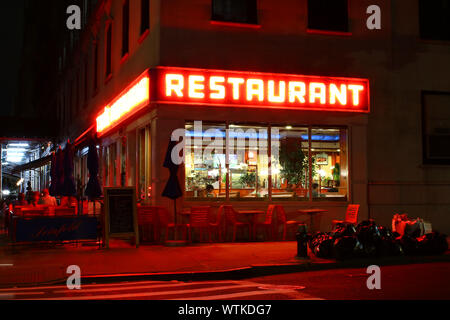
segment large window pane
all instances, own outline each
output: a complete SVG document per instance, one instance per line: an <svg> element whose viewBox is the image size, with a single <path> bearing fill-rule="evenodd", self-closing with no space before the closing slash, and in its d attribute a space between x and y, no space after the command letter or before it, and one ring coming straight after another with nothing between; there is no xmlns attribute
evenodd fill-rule
<svg viewBox="0 0 450 320"><path fill-rule="evenodd" d="M347 144L347 131L344 129L312 129L311 134L311 140L312 174L313 179L312 184L312 196L314 201L346 201L348 192L348 167Z"/></svg>
<svg viewBox="0 0 450 320"><path fill-rule="evenodd" d="M307 200L309 186L309 166L308 155L309 149L308 128L293 127L289 126L287 127L272 127L271 143L272 163L272 199L277 200Z"/></svg>
<svg viewBox="0 0 450 320"><path fill-rule="evenodd" d="M187 122L186 127L185 164L186 174L186 197L199 199L203 198L212 199L226 198L226 157L224 145L225 145L226 129L225 125L218 124L210 124L198 122L196 124Z"/></svg>
<svg viewBox="0 0 450 320"><path fill-rule="evenodd" d="M268 130L266 127L239 125L231 125L229 129L228 151L229 153L229 180L230 198L243 198L246 200L268 198L269 191L268 189L269 185L268 148Z"/></svg>

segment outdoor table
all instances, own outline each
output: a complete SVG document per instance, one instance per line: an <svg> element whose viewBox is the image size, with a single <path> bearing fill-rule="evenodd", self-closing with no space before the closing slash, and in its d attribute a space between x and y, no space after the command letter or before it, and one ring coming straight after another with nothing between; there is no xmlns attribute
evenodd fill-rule
<svg viewBox="0 0 450 320"><path fill-rule="evenodd" d="M261 214L265 214L265 211L259 210L240 210L239 212L238 210L238 215L243 215L250 216L251 224L251 228L249 238L253 240L253 228L254 228L256 223L257 215Z"/></svg>
<svg viewBox="0 0 450 320"><path fill-rule="evenodd" d="M312 208L308 209L299 209L296 211L300 214L308 214L310 217L310 229L311 233L314 229L313 226L313 216L320 213L324 213L328 212L328 210L317 208Z"/></svg>

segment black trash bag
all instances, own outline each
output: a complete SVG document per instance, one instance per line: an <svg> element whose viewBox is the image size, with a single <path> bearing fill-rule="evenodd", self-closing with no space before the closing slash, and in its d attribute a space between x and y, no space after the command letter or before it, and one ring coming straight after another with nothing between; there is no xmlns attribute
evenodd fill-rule
<svg viewBox="0 0 450 320"><path fill-rule="evenodd" d="M354 258L359 256L362 249L362 245L358 240L356 236L345 236L338 238L334 241L333 248L333 253L334 257L338 260L344 260Z"/></svg>
<svg viewBox="0 0 450 320"><path fill-rule="evenodd" d="M356 228L358 241L360 241L364 249L365 255L369 257L380 255L380 249L382 245L381 240L381 235L377 225L373 220L362 221Z"/></svg>
<svg viewBox="0 0 450 320"><path fill-rule="evenodd" d="M356 234L356 230L355 226L351 224L339 223L337 224L336 224L335 228L332 233L333 233L333 237L336 239L340 237L348 236L352 236Z"/></svg>
<svg viewBox="0 0 450 320"><path fill-rule="evenodd" d="M405 255L415 255L419 253L419 244L417 238L412 237L405 234L402 238L397 238L398 244L399 242Z"/></svg>
<svg viewBox="0 0 450 320"><path fill-rule="evenodd" d="M328 233L316 233L311 239L309 243L311 251L318 257L323 258L331 258L333 254L332 250L333 244L333 237Z"/></svg>
<svg viewBox="0 0 450 320"><path fill-rule="evenodd" d="M432 232L417 238L418 246L418 253L424 255L437 255L445 253L448 249L447 235L441 234L436 232Z"/></svg>
<svg viewBox="0 0 450 320"><path fill-rule="evenodd" d="M400 244L396 240L396 238L390 229L383 226L378 226L379 234L380 232L381 239L377 248L376 249L376 254L379 256L398 256L403 254L403 250Z"/></svg>

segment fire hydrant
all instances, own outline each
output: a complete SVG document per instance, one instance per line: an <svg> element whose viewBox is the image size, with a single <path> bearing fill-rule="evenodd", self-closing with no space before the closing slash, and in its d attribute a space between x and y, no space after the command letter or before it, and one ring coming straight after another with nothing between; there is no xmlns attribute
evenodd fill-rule
<svg viewBox="0 0 450 320"><path fill-rule="evenodd" d="M307 228L306 224L302 224L298 226L298 229L296 233L297 245L297 257L304 258L308 258L308 246L309 236L307 232Z"/></svg>

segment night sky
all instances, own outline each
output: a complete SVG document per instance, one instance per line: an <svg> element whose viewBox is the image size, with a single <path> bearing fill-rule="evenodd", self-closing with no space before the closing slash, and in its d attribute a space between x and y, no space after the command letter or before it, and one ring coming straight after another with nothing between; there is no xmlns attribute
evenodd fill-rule
<svg viewBox="0 0 450 320"><path fill-rule="evenodd" d="M0 105L0 116L8 116L12 110L14 99L17 89L18 74L20 66L20 60L22 45L24 16L23 18L24 0L15 0L13 1L0 1L0 11L2 14L0 21L0 25L2 44L1 56L2 66L2 73L0 91L0 96L2 97Z"/></svg>

